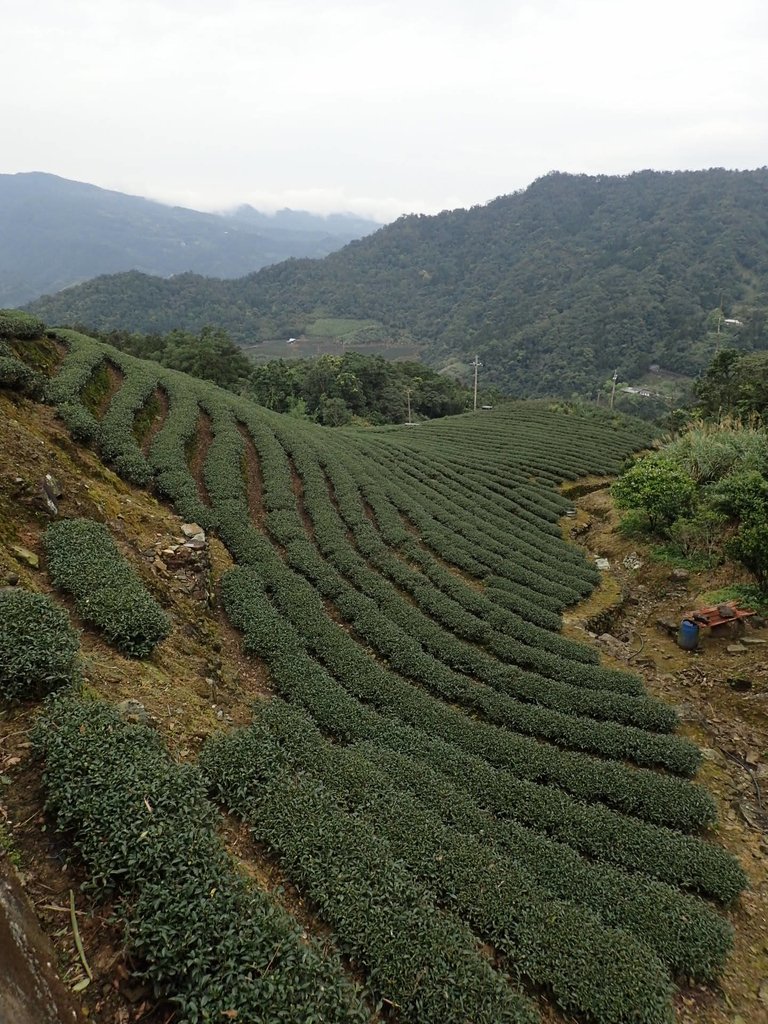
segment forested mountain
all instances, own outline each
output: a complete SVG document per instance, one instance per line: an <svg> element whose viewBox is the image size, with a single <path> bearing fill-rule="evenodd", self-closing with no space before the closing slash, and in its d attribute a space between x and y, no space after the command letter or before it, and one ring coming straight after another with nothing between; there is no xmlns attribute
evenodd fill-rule
<svg viewBox="0 0 768 1024"><path fill-rule="evenodd" d="M656 363L674 372L691 373L707 366L723 332L729 345L748 349L768 346L768 168L752 171L640 172L624 177L549 174L522 191L480 206L431 216L409 215L321 260L290 260L233 282L185 275L166 282L138 274L104 277L31 306L49 322L79 322L95 327L145 330L198 329L206 323L224 326L241 342L298 333L316 315L370 318L428 344L432 361L479 353L486 377L516 395L585 393L618 368L621 379L632 380Z"/></svg>
<svg viewBox="0 0 768 1024"><path fill-rule="evenodd" d="M101 274L134 269L162 276L191 271L223 277L236 277L292 256L323 256L359 236L377 229L380 225L354 216L338 215L327 218L288 209L272 217L246 206L227 216L208 214L164 204L43 173L0 174L0 306L13 306Z"/></svg>

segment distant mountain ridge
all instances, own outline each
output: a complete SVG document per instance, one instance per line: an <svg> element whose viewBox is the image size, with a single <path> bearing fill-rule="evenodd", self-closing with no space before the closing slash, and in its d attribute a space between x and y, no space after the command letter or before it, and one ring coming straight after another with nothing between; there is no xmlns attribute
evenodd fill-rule
<svg viewBox="0 0 768 1024"><path fill-rule="evenodd" d="M321 257L354 239L378 229L381 225L353 215L338 214L326 217L288 209L269 216L245 205L228 215L205 213L161 203L40 172L0 175L0 306L12 307L102 274L134 270L163 277L188 272L235 278L294 256Z"/></svg>
<svg viewBox="0 0 768 1024"><path fill-rule="evenodd" d="M321 260L290 260L230 282L186 275L167 282L137 274L101 278L29 307L49 322L78 322L102 329L168 330L176 326L198 330L205 322L223 326L242 342L297 334L317 316L371 319L424 343L434 363L479 354L485 377L517 396L586 394L618 369L622 379L635 379L654 364L689 375L708 365L716 345L733 343L745 349L768 347L768 168L752 171L640 172L622 177L550 174L519 192L467 210L446 211L435 216L409 215ZM719 336L724 319L739 319L743 325Z"/></svg>

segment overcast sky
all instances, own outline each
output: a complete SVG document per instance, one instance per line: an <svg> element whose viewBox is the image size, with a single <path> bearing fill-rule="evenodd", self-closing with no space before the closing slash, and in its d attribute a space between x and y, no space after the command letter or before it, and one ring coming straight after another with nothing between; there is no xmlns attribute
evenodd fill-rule
<svg viewBox="0 0 768 1024"><path fill-rule="evenodd" d="M246 201L265 211L287 206L322 212L346 209L389 221L403 212L428 212L480 203L523 187L548 171L623 173L645 168L757 167L768 164L768 3L759 0L402 0L2 0L2 62L0 66L0 173L38 170L201 209L222 209Z"/></svg>

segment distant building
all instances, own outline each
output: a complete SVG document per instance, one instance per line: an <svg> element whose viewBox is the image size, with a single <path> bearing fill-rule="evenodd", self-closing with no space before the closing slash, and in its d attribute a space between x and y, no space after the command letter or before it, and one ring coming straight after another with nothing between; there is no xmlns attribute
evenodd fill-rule
<svg viewBox="0 0 768 1024"><path fill-rule="evenodd" d="M743 324L740 320L733 318L726 318L723 322L728 325L743 326Z"/></svg>
<svg viewBox="0 0 768 1024"><path fill-rule="evenodd" d="M626 386L620 389L624 393L647 397L653 397L653 393L649 390L631 386Z"/></svg>
<svg viewBox="0 0 768 1024"><path fill-rule="evenodd" d="M294 337L290 337L287 341L286 344L292 344L296 342L298 340Z"/></svg>

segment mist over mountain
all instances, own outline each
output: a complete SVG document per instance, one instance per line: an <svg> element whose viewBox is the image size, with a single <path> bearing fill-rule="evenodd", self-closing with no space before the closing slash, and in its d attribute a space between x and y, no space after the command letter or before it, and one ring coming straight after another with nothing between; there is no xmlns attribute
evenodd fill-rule
<svg viewBox="0 0 768 1024"><path fill-rule="evenodd" d="M49 322L80 322L99 329L169 330L176 326L195 330L207 323L226 327L237 341L247 342L298 334L318 316L359 318L378 322L394 335L406 335L425 345L425 355L435 363L480 354L486 378L516 395L584 394L616 369L624 379L640 376L653 364L690 376L707 365L717 344L733 344L745 350L768 347L768 168L751 171L640 172L623 177L550 174L515 194L500 197L485 205L431 216L410 215L320 260L289 260L232 282L187 276L165 281L137 274L100 278L30 307ZM739 320L738 328L724 328L725 320Z"/></svg>
<svg viewBox="0 0 768 1024"><path fill-rule="evenodd" d="M45 173L0 174L0 306L14 306L105 273L135 270L164 277L189 271L221 277L237 277L293 256L323 256L356 238L381 226L354 215L317 216L303 211L284 210L271 217L246 206L228 215L203 213L105 189Z"/></svg>

